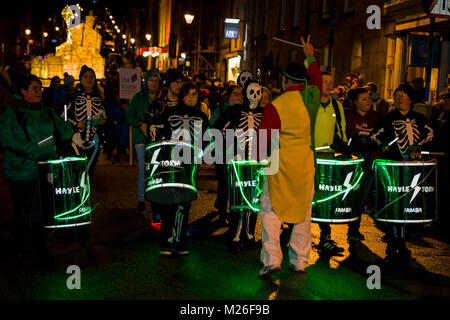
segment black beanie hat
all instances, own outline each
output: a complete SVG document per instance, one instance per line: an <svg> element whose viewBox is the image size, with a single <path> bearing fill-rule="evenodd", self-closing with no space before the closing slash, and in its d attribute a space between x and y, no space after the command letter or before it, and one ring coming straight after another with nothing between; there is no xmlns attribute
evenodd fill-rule
<svg viewBox="0 0 450 320"><path fill-rule="evenodd" d="M84 74L85 73L89 71L91 71L95 76L95 71L91 68L86 65L83 65L80 72L79 77L80 82L81 80L81 79Z"/></svg>
<svg viewBox="0 0 450 320"><path fill-rule="evenodd" d="M413 101L412 95L412 91L413 91L412 87L408 85L402 84L394 91L394 96L399 91L405 92L408 96L411 101Z"/></svg>
<svg viewBox="0 0 450 320"><path fill-rule="evenodd" d="M300 82L306 80L307 78L307 71L305 67L305 66L295 62L289 62L285 69L282 72L283 76L284 76L294 81Z"/></svg>
<svg viewBox="0 0 450 320"><path fill-rule="evenodd" d="M179 79L184 80L184 76L183 76L182 72L177 69L172 68L167 70L166 75L167 86L170 86L171 83Z"/></svg>

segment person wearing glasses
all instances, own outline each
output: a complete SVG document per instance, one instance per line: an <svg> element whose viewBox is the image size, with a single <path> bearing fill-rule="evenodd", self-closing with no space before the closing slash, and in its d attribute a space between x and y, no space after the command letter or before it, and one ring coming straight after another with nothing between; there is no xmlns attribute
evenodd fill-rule
<svg viewBox="0 0 450 320"><path fill-rule="evenodd" d="M20 261L26 253L29 226L31 225L32 244L34 248L34 255L39 259L47 257L47 242L42 222L41 201L39 190L39 178L38 161L52 159L57 157L57 142L71 140L73 133L70 123L62 120L49 105L44 104L42 100L42 83L35 75L23 77L19 87L21 95L14 98L23 100L25 106L17 107L10 106L0 115L0 144L4 148L3 167L4 173L9 181L12 196L14 217L13 221L14 251L15 255Z"/></svg>
<svg viewBox="0 0 450 320"><path fill-rule="evenodd" d="M430 142L433 138L434 133L428 120L424 115L412 110L413 93L411 87L407 85L402 85L394 91L394 101L397 109L380 118L370 136L372 140L377 143L379 156L384 159L400 161L409 161L421 158L421 154L420 150L423 145ZM393 260L407 261L412 253L407 249L405 240L406 234L405 224L393 224L392 232L387 236L386 259Z"/></svg>

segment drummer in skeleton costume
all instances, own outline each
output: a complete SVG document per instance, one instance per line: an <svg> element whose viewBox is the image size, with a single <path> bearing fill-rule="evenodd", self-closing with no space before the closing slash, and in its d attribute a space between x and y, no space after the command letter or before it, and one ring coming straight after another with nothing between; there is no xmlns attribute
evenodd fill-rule
<svg viewBox="0 0 450 320"><path fill-rule="evenodd" d="M412 110L411 105L411 88L407 86L401 86L394 91L395 102L397 109L382 117L377 124L370 138L383 148L383 158L394 160L412 160L421 156L413 152L415 148L420 148L426 143L431 141L433 137L433 131L428 121L425 116Z"/></svg>
<svg viewBox="0 0 450 320"><path fill-rule="evenodd" d="M97 131L98 126L105 123L106 116L103 104L103 100L98 91L96 78L94 70L84 65L81 69L79 78L80 82L71 98L66 110L61 115L62 119L66 119L72 124L75 133L72 139L72 145L75 155L88 156L88 167L89 173L91 176L98 156L99 142Z"/></svg>
<svg viewBox="0 0 450 320"><path fill-rule="evenodd" d="M263 113L264 109L259 106L262 95L262 87L258 82L250 79L245 82L243 93L244 93L244 104L231 107L217 120L215 127L222 130L225 135L225 129L233 129L236 135L237 145L235 150L227 150L227 152L234 152L234 155L237 160L256 160L256 132L263 117ZM234 211L230 211L230 229L231 233L230 250L237 253L238 248L243 245L248 248L255 248L255 240L254 236L257 217L257 213L252 211L244 211L240 212Z"/></svg>
<svg viewBox="0 0 450 320"><path fill-rule="evenodd" d="M380 149L380 157L385 159L403 161L417 160L417 158L421 158L421 149L423 145L429 142L433 139L433 130L425 116L412 110L411 106L412 96L412 90L410 86L402 85L394 91L394 97L397 110L391 112L381 118L378 122L371 135L371 139L377 143ZM407 249L405 241L405 224L393 224L393 228L392 232L389 236L386 251L386 255L387 259L393 259L408 260L411 251Z"/></svg>
<svg viewBox="0 0 450 320"><path fill-rule="evenodd" d="M247 81L253 80L253 76L252 75L249 71L245 70L243 70L239 75L238 79L237 80L238 84L242 87L240 88L244 88Z"/></svg>
<svg viewBox="0 0 450 320"><path fill-rule="evenodd" d="M195 141L203 141L203 135L208 128L209 124L208 118L200 109L200 102L199 98L200 92L199 88L193 84L189 83L183 85L180 91L178 105L168 108L160 117L160 123L149 123L147 136L150 137L156 133L156 141L163 140L185 141L194 145ZM191 202L169 205L160 204L161 214L161 244L160 255L165 256L169 256L174 254L183 255L189 254L186 244L186 233ZM155 132L150 132L151 128L157 128Z"/></svg>

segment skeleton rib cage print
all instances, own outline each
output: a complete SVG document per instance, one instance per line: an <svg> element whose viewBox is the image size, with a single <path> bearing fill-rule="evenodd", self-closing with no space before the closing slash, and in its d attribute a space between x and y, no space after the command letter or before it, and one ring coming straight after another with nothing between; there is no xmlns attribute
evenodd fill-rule
<svg viewBox="0 0 450 320"><path fill-rule="evenodd" d="M404 159L408 158L409 147L414 146L422 146L433 139L433 129L428 124L426 118L422 115L415 112L409 112L407 115L403 116L397 110L380 119L381 126L377 125L378 129L373 130L375 133L370 137L378 143L382 143L386 145L391 142L397 139L396 144L401 155Z"/></svg>
<svg viewBox="0 0 450 320"><path fill-rule="evenodd" d="M69 103L67 109L67 120L73 125L75 133L72 140L75 145L80 148L85 149L92 147L92 142L98 126L92 125L92 121L102 117L106 118L102 100L100 96L93 94L78 93ZM85 122L84 127L80 128L76 125L81 122ZM61 115L64 119L64 114Z"/></svg>

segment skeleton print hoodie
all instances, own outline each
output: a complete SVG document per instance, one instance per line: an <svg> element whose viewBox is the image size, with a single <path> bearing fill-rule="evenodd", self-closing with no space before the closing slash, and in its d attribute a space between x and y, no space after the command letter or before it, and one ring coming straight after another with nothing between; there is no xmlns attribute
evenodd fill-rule
<svg viewBox="0 0 450 320"><path fill-rule="evenodd" d="M71 98L67 107L67 119L72 125L75 132L72 139L72 144L76 152L82 150L88 149L94 146L94 139L97 129L99 121L106 119L106 114L104 108L102 97L95 90L91 93L86 92L81 84L79 84ZM85 124L84 127L80 128L76 125L84 120ZM60 117L65 118L64 110Z"/></svg>
<svg viewBox="0 0 450 320"><path fill-rule="evenodd" d="M389 147L390 148L383 153L382 157L391 160L410 160L411 147L420 147L433 139L433 131L426 117L419 113L410 110L406 115L402 115L397 109L380 118L371 135L371 139L375 141L379 146Z"/></svg>
<svg viewBox="0 0 450 320"><path fill-rule="evenodd" d="M203 135L208 129L209 125L209 121L206 115L197 107L193 107L187 106L181 102L178 105L167 109L161 116L162 124L162 130L157 132L163 135L157 139L169 140L173 139L180 140L175 137L179 137L184 129L190 134L191 143L193 144L199 138L204 146L208 143L203 141Z"/></svg>
<svg viewBox="0 0 450 320"><path fill-rule="evenodd" d="M235 130L236 141L235 146L234 155L243 153L238 150L244 151L246 160L252 159L256 159L256 133L263 117L264 109L258 105L262 96L262 88L259 83L253 80L248 80L245 84L243 92L244 92L244 104L231 106L223 113L215 123L214 127L221 130L225 137L227 129Z"/></svg>

